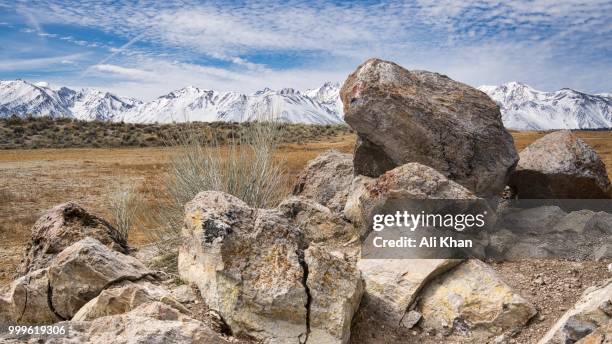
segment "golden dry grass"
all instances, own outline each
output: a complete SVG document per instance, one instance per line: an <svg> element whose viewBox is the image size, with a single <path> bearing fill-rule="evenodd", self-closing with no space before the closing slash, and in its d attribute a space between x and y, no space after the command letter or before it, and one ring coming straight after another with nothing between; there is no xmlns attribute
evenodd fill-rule
<svg viewBox="0 0 612 344"><path fill-rule="evenodd" d="M140 148L94 149L86 148L64 149L14 150L0 151L0 239L0 286L10 279L30 235L30 229L41 213L57 204L68 201L75 201L88 209L105 217L109 216L108 212L109 200L108 195L117 184L135 184L145 199L155 198L159 187L158 179L166 167L168 157L176 148L157 148ZM281 147L277 155L285 161L288 174L286 188L288 193L295 177L308 161L325 151L332 148L345 152L352 151L355 139L354 134L343 134L321 141L302 144L286 144ZM612 132L577 132L581 137L598 152L608 167L608 171L612 172ZM545 134L536 132L513 132L516 146L519 150ZM149 239L145 232L137 230L131 234L130 240L132 244L137 245L144 243Z"/></svg>

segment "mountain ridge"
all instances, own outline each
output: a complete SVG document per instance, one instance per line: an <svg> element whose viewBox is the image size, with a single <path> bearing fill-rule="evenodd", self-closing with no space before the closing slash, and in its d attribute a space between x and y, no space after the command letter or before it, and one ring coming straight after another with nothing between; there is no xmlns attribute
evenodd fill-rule
<svg viewBox="0 0 612 344"><path fill-rule="evenodd" d="M22 116L29 114L36 116L66 117L84 120L120 121L132 123L167 123L191 121L211 122L216 121L241 122L273 118L290 123L333 124L343 123L343 105L339 97L340 83L326 82L320 87L302 91L291 88L276 90L265 88L249 94L229 91L219 91L190 86L175 90L150 101L146 102L90 88L75 90L65 87L53 89L43 82L33 84L23 80L0 81L0 118L16 114ZM504 124L508 129L527 130L573 129L589 129L612 128L612 97L606 93L592 95L567 88L551 92L539 91L521 82L512 81L498 86L483 86L477 87L500 106Z"/></svg>

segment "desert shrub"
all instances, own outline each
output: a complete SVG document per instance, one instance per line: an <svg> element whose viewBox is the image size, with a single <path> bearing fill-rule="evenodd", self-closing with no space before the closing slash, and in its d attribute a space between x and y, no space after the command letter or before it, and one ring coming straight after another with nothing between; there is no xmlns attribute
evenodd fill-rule
<svg viewBox="0 0 612 344"><path fill-rule="evenodd" d="M112 219L111 221L114 226L127 241L130 232L135 225L143 203L134 186L124 186L122 187L115 187L115 190L110 191L109 210Z"/></svg>
<svg viewBox="0 0 612 344"><path fill-rule="evenodd" d="M178 138L169 144L180 148L170 159L168 171L162 180L162 196L157 198L159 202L152 213L155 218L156 230L150 231L155 241L163 243L177 243L184 216L184 205L195 197L199 192L209 190L222 191L234 195L253 207L264 208L275 206L288 193L284 163L274 156L282 134L282 127L272 121L264 121L247 126L241 135L232 136L223 146L217 140L207 141L197 127L191 127L179 134Z"/></svg>

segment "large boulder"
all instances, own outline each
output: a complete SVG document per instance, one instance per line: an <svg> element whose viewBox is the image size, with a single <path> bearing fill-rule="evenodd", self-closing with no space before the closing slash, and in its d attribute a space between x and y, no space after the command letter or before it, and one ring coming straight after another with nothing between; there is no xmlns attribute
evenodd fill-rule
<svg viewBox="0 0 612 344"><path fill-rule="evenodd" d="M340 92L344 106L345 120L359 135L354 157L355 174L376 177L393 168L411 162L417 162L431 167L481 196L497 195L503 191L510 173L518 160L512 137L504 127L498 106L483 92L439 74L425 71L409 71L394 63L371 58L361 65L347 79Z"/></svg>
<svg viewBox="0 0 612 344"><path fill-rule="evenodd" d="M50 261L61 251L78 241L87 237L91 237L111 249L123 253L128 253L128 246L125 238L105 220L88 212L75 203L65 203L56 206L40 217L32 228L31 239L26 250L20 269L21 274L26 274L31 271L47 267Z"/></svg>
<svg viewBox="0 0 612 344"><path fill-rule="evenodd" d="M551 199L599 199L610 198L611 184L605 166L595 151L582 140L569 131L558 131L546 135L525 148L520 154L520 160L514 172L511 176L509 183L516 193L518 198Z"/></svg>
<svg viewBox="0 0 612 344"><path fill-rule="evenodd" d="M365 284L365 292L360 311L368 314L368 318L373 317L378 322L390 328L402 326L402 321L424 286L434 278L449 270L459 264L462 260L440 259L363 259L358 262L358 267L363 277Z"/></svg>
<svg viewBox="0 0 612 344"><path fill-rule="evenodd" d="M589 288L584 292L573 308L567 311L544 336L538 344L557 344L574 343L600 328L605 328L607 324L612 323L612 279L610 279L600 285Z"/></svg>
<svg viewBox="0 0 612 344"><path fill-rule="evenodd" d="M8 300L11 310L9 316L13 322L28 323L44 323L71 319L83 305L100 294L105 289L126 280L135 281L142 280L154 274L134 258L109 249L97 240L90 238L86 238L71 245L58 254L53 260L48 263L48 267L32 271L13 282L10 291L3 299Z"/></svg>
<svg viewBox="0 0 612 344"><path fill-rule="evenodd" d="M341 212L346 202L347 195L353 176L353 164L351 155L341 153L335 150L331 150L322 154L310 161L303 171L298 175L296 183L293 190L293 194L309 198L327 207L336 212Z"/></svg>
<svg viewBox="0 0 612 344"><path fill-rule="evenodd" d="M469 260L433 281L425 290L419 305L423 318L421 325L425 330L435 330L447 334L456 331L460 333L470 331L475 335L487 337L496 334L517 329L524 325L536 314L536 310L532 304L516 293L498 277L494 271L484 263L478 260Z"/></svg>
<svg viewBox="0 0 612 344"><path fill-rule="evenodd" d="M237 198L221 192L207 191L197 195L185 208L184 240L179 252L179 272L182 278L197 285L204 299L211 308L219 312L235 334L247 335L268 343L305 342L311 335L321 342L344 343L349 336L350 322L361 294L360 277L350 261L308 247L312 237L307 237L284 212L278 209L253 209ZM329 314L331 309L341 311L337 314Z"/></svg>

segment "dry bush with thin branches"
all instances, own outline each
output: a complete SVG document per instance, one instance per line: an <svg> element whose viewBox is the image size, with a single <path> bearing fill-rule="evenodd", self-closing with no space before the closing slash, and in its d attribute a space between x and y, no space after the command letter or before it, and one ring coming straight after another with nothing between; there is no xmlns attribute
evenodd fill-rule
<svg viewBox="0 0 612 344"><path fill-rule="evenodd" d="M122 187L116 187L116 190L110 193L109 205L108 209L111 215L111 221L113 225L127 241L130 232L136 224L143 203L135 187L133 186L124 186Z"/></svg>
<svg viewBox="0 0 612 344"><path fill-rule="evenodd" d="M261 208L274 207L287 193L286 173L281 160L274 156L283 133L283 126L275 121L259 121L246 124L240 131L232 132L223 145L214 140L205 140L195 128L186 130L169 145L180 147L178 152L170 158L168 172L163 176L155 206L151 208L150 215L156 228L146 231L152 236L154 241L165 246L177 244L179 239L184 216L184 205L202 191L221 191L234 195L253 207Z"/></svg>

